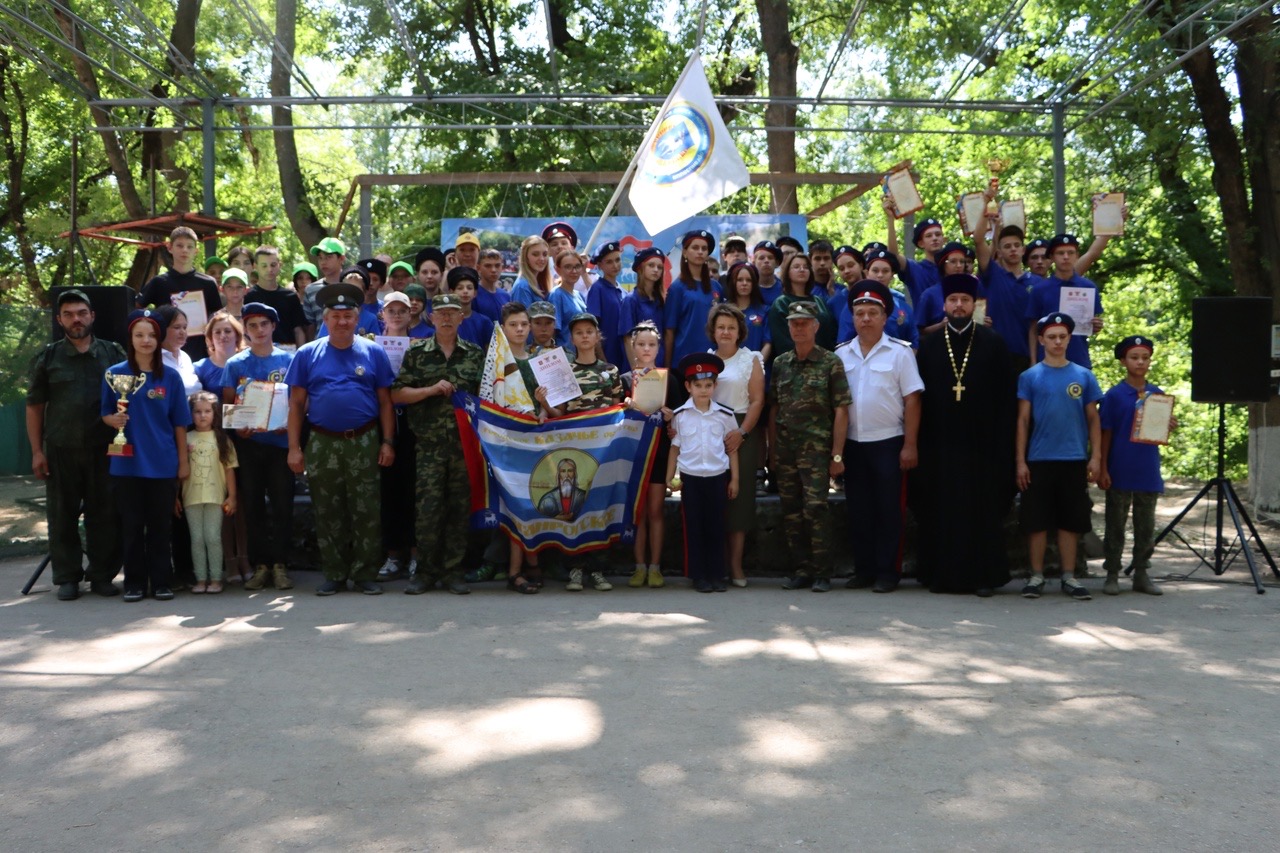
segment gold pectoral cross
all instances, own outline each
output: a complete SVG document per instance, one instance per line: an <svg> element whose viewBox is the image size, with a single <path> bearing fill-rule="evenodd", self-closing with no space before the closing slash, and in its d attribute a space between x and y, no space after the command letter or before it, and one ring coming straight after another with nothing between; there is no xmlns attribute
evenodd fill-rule
<svg viewBox="0 0 1280 853"><path fill-rule="evenodd" d="M962 394L966 387L958 381L956 385L952 386L952 389L955 393L955 399L957 402L961 401Z"/></svg>

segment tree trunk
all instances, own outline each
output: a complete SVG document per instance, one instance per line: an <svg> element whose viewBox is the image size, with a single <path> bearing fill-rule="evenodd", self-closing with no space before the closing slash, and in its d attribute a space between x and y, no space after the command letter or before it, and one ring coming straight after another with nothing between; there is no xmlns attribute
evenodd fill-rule
<svg viewBox="0 0 1280 853"><path fill-rule="evenodd" d="M768 66L769 94L771 98L793 98L797 93L797 75L799 50L791 38L789 28L789 0L756 0L761 30L761 39ZM767 150L770 172L794 172L796 168L795 134L791 131L768 129L767 134ZM771 184L772 213L794 214L799 212L795 185ZM770 104L765 111L766 128L794 127L797 109L792 105Z"/></svg>
<svg viewBox="0 0 1280 853"><path fill-rule="evenodd" d="M29 149L29 126L25 94L10 74L11 52L0 48L0 105L6 105L0 112L0 144L3 148L6 167L6 207L4 219L16 242L23 269L23 276L28 288L43 304L47 299L47 292L41 285L36 262L36 253L30 237L25 217L24 178Z"/></svg>
<svg viewBox="0 0 1280 853"><path fill-rule="evenodd" d="M313 246L328 234L318 218L309 200L303 177L292 128L292 110L286 106L272 106L272 124L278 126L290 125L290 129L273 131L282 194L287 216L296 235L304 246ZM276 36L286 56L292 57L296 41L296 0L276 0ZM290 67L286 59L276 56L273 61L270 79L270 94L274 97L288 97L291 93Z"/></svg>

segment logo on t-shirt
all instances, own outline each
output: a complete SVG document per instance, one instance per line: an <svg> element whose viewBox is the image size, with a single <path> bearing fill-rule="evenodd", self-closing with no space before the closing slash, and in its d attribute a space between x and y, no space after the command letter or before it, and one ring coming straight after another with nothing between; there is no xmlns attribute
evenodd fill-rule
<svg viewBox="0 0 1280 853"><path fill-rule="evenodd" d="M277 370L270 373L266 381L275 382L283 382L285 374L284 371Z"/></svg>
<svg viewBox="0 0 1280 853"><path fill-rule="evenodd" d="M147 395L149 399L166 399L166 387L157 387L148 391Z"/></svg>
<svg viewBox="0 0 1280 853"><path fill-rule="evenodd" d="M1077 383L1071 383L1066 389L1069 396L1073 399L1080 399L1083 395L1083 388L1081 384Z"/></svg>

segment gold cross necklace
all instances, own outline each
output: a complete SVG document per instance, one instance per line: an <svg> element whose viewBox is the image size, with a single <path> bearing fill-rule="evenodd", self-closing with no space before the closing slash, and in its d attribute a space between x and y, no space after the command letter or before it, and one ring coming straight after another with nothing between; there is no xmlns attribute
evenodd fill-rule
<svg viewBox="0 0 1280 853"><path fill-rule="evenodd" d="M963 383L963 378L972 349L973 343L976 333L971 336L961 363L957 369L949 333L950 327L943 328L949 360L957 383L950 388L955 392L955 401L960 402L966 387Z"/></svg>

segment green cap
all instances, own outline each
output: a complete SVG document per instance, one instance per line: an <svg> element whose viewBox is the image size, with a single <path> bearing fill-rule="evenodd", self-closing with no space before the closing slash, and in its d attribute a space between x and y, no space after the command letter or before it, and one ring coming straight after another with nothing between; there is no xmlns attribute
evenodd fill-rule
<svg viewBox="0 0 1280 853"><path fill-rule="evenodd" d="M404 288L403 293L411 299L416 299L425 302L427 301L427 294L425 289L422 285L415 283L410 283Z"/></svg>
<svg viewBox="0 0 1280 853"><path fill-rule="evenodd" d="M228 262L222 258L217 256L211 256L204 259L204 268L207 270L210 266L219 265L225 268L229 266Z"/></svg>
<svg viewBox="0 0 1280 853"><path fill-rule="evenodd" d="M539 301L532 302L528 307L527 312L530 319L549 317L554 320L557 316L555 308L553 304L547 301Z"/></svg>
<svg viewBox="0 0 1280 853"><path fill-rule="evenodd" d="M332 237L326 237L320 241L318 245L311 247L309 255L316 256L322 253L345 255L345 247L342 242Z"/></svg>
<svg viewBox="0 0 1280 853"><path fill-rule="evenodd" d="M812 319L817 320L818 316L815 308L810 302L804 301L794 303L790 306L786 317L787 321L799 319Z"/></svg>
<svg viewBox="0 0 1280 853"><path fill-rule="evenodd" d="M388 268L388 276L398 270L403 270L412 277L414 274L414 270L410 265L402 261L398 261L391 264Z"/></svg>
<svg viewBox="0 0 1280 853"><path fill-rule="evenodd" d="M320 277L317 267L312 263L303 261L296 264L293 268L291 275L291 280L296 278L299 273L306 272L310 274L314 280Z"/></svg>
<svg viewBox="0 0 1280 853"><path fill-rule="evenodd" d="M229 279L233 279L241 281L247 288L250 284L248 274L243 270L237 267L229 267L223 272L222 281L224 287Z"/></svg>
<svg viewBox="0 0 1280 853"><path fill-rule="evenodd" d="M433 312L443 309L452 309L463 310L462 302L458 296L450 293L438 294L432 298L431 303Z"/></svg>

